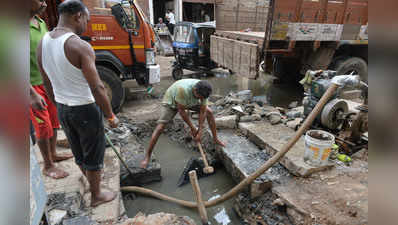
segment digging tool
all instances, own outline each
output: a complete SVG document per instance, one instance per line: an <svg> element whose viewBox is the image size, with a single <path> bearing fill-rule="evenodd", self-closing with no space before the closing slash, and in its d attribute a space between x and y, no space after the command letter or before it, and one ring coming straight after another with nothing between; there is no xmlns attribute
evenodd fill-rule
<svg viewBox="0 0 398 225"><path fill-rule="evenodd" d="M214 172L214 168L210 166L209 165L205 154L201 144L200 142L197 142L197 145L200 151L202 158L204 162L205 166L203 170L204 173L207 174L213 174Z"/></svg>
<svg viewBox="0 0 398 225"><path fill-rule="evenodd" d="M277 153L255 172L251 175L243 180L237 185L228 192L216 199L209 201L204 202L205 207L212 207L220 204L230 199L234 196L239 193L270 168L276 163L280 161L285 154L290 150L311 125L317 116L321 111L330 98L334 95L339 86L343 86L352 83L356 82L357 78L354 79L353 76L339 76L335 77L333 82L304 122L295 135L289 142L284 145L281 151ZM134 192L139 193L157 198L163 200L172 202L190 208L197 208L198 204L194 202L177 199L148 189L137 187L125 187L120 190L127 192Z"/></svg>
<svg viewBox="0 0 398 225"><path fill-rule="evenodd" d="M203 161L198 158L194 157L192 157L188 162L185 167L181 175L177 184L178 187L180 187L190 182L189 177L189 172L194 170L195 171L196 171L198 179L212 175L213 174L205 174L203 171L203 170L205 166Z"/></svg>
<svg viewBox="0 0 398 225"><path fill-rule="evenodd" d="M198 181L198 177L197 176L196 171L192 170L194 171L189 172L189 175L190 179L193 189L196 199L198 207L198 211L203 225L208 225L208 218L206 210L202 197L202 195Z"/></svg>
<svg viewBox="0 0 398 225"><path fill-rule="evenodd" d="M197 174L198 179L212 175L215 172L213 167L209 166L207 159L201 144L200 142L197 142L198 147L200 152L203 159L202 161L197 158L191 158L188 162L184 168L183 172L181 175L177 184L178 187L180 187L188 183L189 183L189 172L194 170Z"/></svg>
<svg viewBox="0 0 398 225"><path fill-rule="evenodd" d="M105 137L107 141L111 147L112 149L119 159L128 172L129 174L133 176L133 174L129 167L128 166L119 153L116 149L112 142L107 134L105 134Z"/></svg>

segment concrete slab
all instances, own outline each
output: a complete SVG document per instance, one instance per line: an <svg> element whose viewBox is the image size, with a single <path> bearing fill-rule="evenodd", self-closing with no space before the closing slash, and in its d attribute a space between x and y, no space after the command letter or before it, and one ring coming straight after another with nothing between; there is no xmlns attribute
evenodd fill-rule
<svg viewBox="0 0 398 225"><path fill-rule="evenodd" d="M261 152L259 148L244 137L236 135L233 130L220 130L219 135L220 139L226 143L227 147L218 149L219 157L229 173L230 173L236 182L239 182L251 175L270 158L265 152ZM276 181L283 175L288 175L288 172L281 166L277 164L262 175L251 184L249 188L249 193L251 198L255 198L265 193L272 185L272 181Z"/></svg>
<svg viewBox="0 0 398 225"><path fill-rule="evenodd" d="M68 160L67 160L60 163L56 163L56 166L60 168L69 173L69 176L63 179L55 180L47 176L43 176L43 180L46 188L47 194L62 193L60 192L67 193L78 192L82 194L84 193L84 189L79 179L82 175L82 174L79 168L75 163L73 158ZM37 145L33 147L36 155L42 171L44 167L43 159L39 149ZM63 152L70 151L70 149L66 149L62 150L57 149L57 152Z"/></svg>
<svg viewBox="0 0 398 225"><path fill-rule="evenodd" d="M285 144L294 136L295 133L296 132L282 124L278 125L272 125L266 121L261 122L253 123L239 123L239 127L248 138L259 147L265 149L265 151L271 155L273 155L280 151ZM299 140L292 148L282 159L280 163L293 174L297 176L306 177L314 173L333 167L333 164L322 166L317 167L311 166L305 163L303 159L304 154L305 150L305 144L304 137L301 137Z"/></svg>
<svg viewBox="0 0 398 225"><path fill-rule="evenodd" d="M107 222L116 222L120 215L120 202L121 197L120 190L120 164L114 152L109 147L106 151L104 161L104 172L102 176L103 180L101 184L102 187L107 190L117 192L118 194L117 198L111 202L94 208L89 207L90 201L90 193L87 192L87 188L80 180L82 174L79 168L75 163L73 158L56 164L58 167L63 169L69 173L70 175L64 179L56 180L50 178L46 176L43 176L44 183L48 194L71 193L78 193L83 196L85 207L90 219L100 223ZM43 169L43 161L39 149L36 144L34 147L35 154L37 155L41 169ZM70 151L70 149L57 149L57 152L63 152Z"/></svg>
<svg viewBox="0 0 398 225"><path fill-rule="evenodd" d="M237 124L237 116L235 115L233 115L231 116L218 117L214 120L216 121L216 125L218 129L232 129L236 128Z"/></svg>
<svg viewBox="0 0 398 225"><path fill-rule="evenodd" d="M150 184L154 182L160 182L162 178L161 175L161 168L160 164L156 158L156 154L153 154L150 162L147 169L142 169L140 166L141 161L145 158L145 148L138 141L136 137L130 136L128 140L128 144L121 147L121 154L126 163L133 175L130 175L126 168L121 164L120 172L121 176L121 182L120 184L122 187L127 186L141 186Z"/></svg>

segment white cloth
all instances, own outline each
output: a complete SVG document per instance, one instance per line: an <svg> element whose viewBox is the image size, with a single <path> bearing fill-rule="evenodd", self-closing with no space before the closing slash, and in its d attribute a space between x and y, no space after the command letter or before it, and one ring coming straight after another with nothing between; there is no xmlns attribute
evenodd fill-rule
<svg viewBox="0 0 398 225"><path fill-rule="evenodd" d="M170 23L175 25L176 24L175 20L175 16L174 13L171 12L166 14L166 18L168 19L169 23Z"/></svg>
<svg viewBox="0 0 398 225"><path fill-rule="evenodd" d="M89 87L88 83L81 70L72 65L67 58L64 49L65 42L71 37L76 35L71 32L54 39L48 33L43 37L42 48L42 60L43 68L51 82L56 102L69 106L77 106L90 104L96 102Z"/></svg>

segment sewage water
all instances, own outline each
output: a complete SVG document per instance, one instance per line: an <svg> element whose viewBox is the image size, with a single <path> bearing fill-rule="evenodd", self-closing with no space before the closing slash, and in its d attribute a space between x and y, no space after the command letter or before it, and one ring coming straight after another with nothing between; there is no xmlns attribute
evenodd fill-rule
<svg viewBox="0 0 398 225"><path fill-rule="evenodd" d="M162 135L159 140L154 150L157 159L161 164L163 181L149 185L145 187L156 191L177 198L190 201L195 201L193 191L191 184L187 184L182 187L177 187L178 180L185 166L191 157L200 157L200 153L191 151L180 144L172 141L167 135ZM162 212L174 214L181 216L190 216L198 225L202 223L196 209L188 209L175 204L143 196L139 196L133 200L126 200L124 201L128 217L134 217L137 213L141 212L147 215ZM224 194L236 185L232 178L223 168L216 169L216 173L208 177L199 179L199 183L204 200L207 200ZM239 218L232 208L234 199L231 199L223 204L207 209L208 217L211 224L216 225L237 225L241 224ZM144 142L148 143L149 141Z"/></svg>
<svg viewBox="0 0 398 225"><path fill-rule="evenodd" d="M268 74L262 73L257 80L253 80L240 76L227 73L217 73L212 77L203 77L199 79L208 81L213 86L213 94L218 95L225 96L232 92L236 92L244 90L251 90L254 96L262 96L267 99L268 104L277 107L287 107L291 102L297 101L300 106L304 95L304 91L301 84L297 83L274 84L274 77ZM168 87L176 81L171 77L162 77L160 85L155 86L156 93L161 95L164 94ZM185 79L190 77L184 76Z"/></svg>

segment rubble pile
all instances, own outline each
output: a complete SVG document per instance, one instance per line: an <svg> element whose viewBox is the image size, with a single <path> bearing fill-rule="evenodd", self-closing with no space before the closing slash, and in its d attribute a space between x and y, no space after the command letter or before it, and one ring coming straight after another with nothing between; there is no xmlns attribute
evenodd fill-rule
<svg viewBox="0 0 398 225"><path fill-rule="evenodd" d="M212 96L209 101L215 101L210 105L217 118L217 127L223 129L231 129L236 128L237 123L242 122L251 122L265 120L269 121L270 123L274 125L282 123L293 129L297 129L302 122L304 117L303 113L304 111L303 107L298 107L298 102L294 102L290 104L288 109L267 105L267 101L265 96L254 96L250 90L246 90L235 93L231 93L225 97L217 96Z"/></svg>

